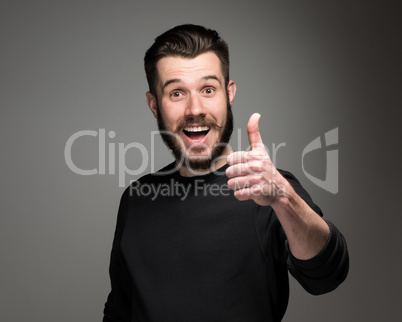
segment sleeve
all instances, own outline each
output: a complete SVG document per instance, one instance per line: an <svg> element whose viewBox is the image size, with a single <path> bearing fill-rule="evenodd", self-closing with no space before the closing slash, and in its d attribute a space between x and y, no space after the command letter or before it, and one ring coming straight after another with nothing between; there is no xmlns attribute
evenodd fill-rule
<svg viewBox="0 0 402 322"><path fill-rule="evenodd" d="M111 253L109 271L111 283L111 291L108 296L107 301L105 304L103 322L127 322L131 320L131 306L132 284L125 260L121 251L120 242L123 233L128 212L129 194L127 189L124 193L121 199L118 213L115 233Z"/></svg>
<svg viewBox="0 0 402 322"><path fill-rule="evenodd" d="M326 220L330 230L330 235L325 246L319 254L313 258L308 260L300 260L296 258L291 254L287 241L285 241L287 254L287 264L289 271L292 275L302 286L306 291L314 295L320 295L331 291L338 287L346 278L349 270L349 258L346 241L342 234L330 221ZM323 216L321 209L313 203L312 199L296 178L291 174L281 170L282 175L286 178L295 190L306 202L311 208L321 216Z"/></svg>

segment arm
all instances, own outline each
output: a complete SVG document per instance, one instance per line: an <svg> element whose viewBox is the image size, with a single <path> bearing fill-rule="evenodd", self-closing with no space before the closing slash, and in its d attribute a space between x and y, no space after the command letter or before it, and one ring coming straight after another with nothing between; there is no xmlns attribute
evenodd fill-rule
<svg viewBox="0 0 402 322"><path fill-rule="evenodd" d="M251 152L246 152L242 151L233 153L227 157L227 162L230 166L226 171L227 176L229 177L228 186L235 191L235 197L240 200L246 200L251 199L259 205L264 206L271 206L274 210L286 234L291 252L296 258L303 259L310 259L319 253L324 246L329 236L329 227L321 217L311 209L295 191L291 185L277 170L270 159L265 149L259 132L258 123L260 118L260 114L253 114L250 119L247 127L249 139L251 146Z"/></svg>
<svg viewBox="0 0 402 322"><path fill-rule="evenodd" d="M281 177L283 187L285 187L280 195L272 201L271 206L275 212L285 232L291 254L296 258L302 260L307 260L312 258L319 254L327 242L330 235L330 229L328 225L294 190L290 183L278 172Z"/></svg>
<svg viewBox="0 0 402 322"><path fill-rule="evenodd" d="M333 290L339 286L345 279L348 273L349 265L349 258L345 239L336 227L331 222L327 221L330 228L330 236L326 244L319 254L313 258L308 260L300 260L294 257L288 249L288 258L287 262L288 268L293 277L301 284L306 291L314 295L324 294Z"/></svg>
<svg viewBox="0 0 402 322"><path fill-rule="evenodd" d="M348 268L347 251L343 237L340 237L335 227L330 225L321 218L321 210L317 212L311 199L295 178L277 170L271 161L262 142L258 129L259 115L254 113L248 122L248 134L251 147L251 151L247 152L242 151L233 153L226 158L229 166L225 172L229 178L228 186L235 191L235 197L239 200L247 200L251 199L259 205L272 207L285 233L288 245L289 255L289 268L291 272L307 290L310 280L323 278L332 281L330 286L325 286L326 291L339 285L339 277L334 278L334 274L346 276ZM342 254L344 260L341 264L329 259L341 256L335 252ZM321 266L328 264L333 271L328 272L326 267ZM314 272L315 268L326 272ZM334 243L339 247L335 251ZM315 293L313 286L311 293ZM310 275L307 270L311 270Z"/></svg>
<svg viewBox="0 0 402 322"><path fill-rule="evenodd" d="M131 295L132 291L131 280L126 265L125 260L121 252L120 243L124 228L128 211L128 188L122 196L118 213L116 227L111 254L109 271L111 282L111 291L108 296L107 301L105 304L103 322L117 322L130 321L131 315Z"/></svg>
<svg viewBox="0 0 402 322"><path fill-rule="evenodd" d="M290 242L286 241L287 254L286 259L288 268L293 277L302 285L305 290L312 294L316 295L326 293L332 291L344 281L348 273L349 265L349 259L346 241L343 236L334 224L327 220L324 221L329 228L329 236L324 245L317 255L309 259L303 260L296 258L290 248ZM279 170L282 175L289 183L298 195L320 219L323 215L321 209L314 203L310 196L297 179L290 173L285 171ZM282 240L287 238L285 233Z"/></svg>

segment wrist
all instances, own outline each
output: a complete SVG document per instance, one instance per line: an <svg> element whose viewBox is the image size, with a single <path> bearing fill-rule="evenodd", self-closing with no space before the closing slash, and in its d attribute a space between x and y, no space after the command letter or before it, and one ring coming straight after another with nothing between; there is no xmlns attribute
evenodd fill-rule
<svg viewBox="0 0 402 322"><path fill-rule="evenodd" d="M295 204L297 198L299 197L290 184L286 179L281 176L282 180L281 181L277 186L278 187L277 192L273 201L271 204L271 206L274 210L277 213L281 213L283 209L284 210L289 208L293 204Z"/></svg>

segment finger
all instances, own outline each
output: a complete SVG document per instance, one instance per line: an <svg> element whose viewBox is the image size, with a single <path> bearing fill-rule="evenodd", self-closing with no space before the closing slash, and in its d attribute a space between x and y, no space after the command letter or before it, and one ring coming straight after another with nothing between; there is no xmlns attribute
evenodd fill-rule
<svg viewBox="0 0 402 322"><path fill-rule="evenodd" d="M247 125L248 137L251 148L252 149L259 147L263 147L263 144L261 136L259 130L259 121L261 117L262 116L258 113L254 113L250 118Z"/></svg>
<svg viewBox="0 0 402 322"><path fill-rule="evenodd" d="M233 178L237 177L244 176L248 175L250 171L247 168L247 163L240 163L231 166L226 169L226 176L229 178Z"/></svg>
<svg viewBox="0 0 402 322"><path fill-rule="evenodd" d="M234 190L234 191L252 187L254 185L258 184L260 181L258 177L249 177L245 176L247 177L238 177L229 179L227 183L228 187L232 190Z"/></svg>
<svg viewBox="0 0 402 322"><path fill-rule="evenodd" d="M227 158L227 163L230 165L232 165L240 163L244 163L248 161L248 157L247 156L248 152L242 151L238 151L230 154Z"/></svg>
<svg viewBox="0 0 402 322"><path fill-rule="evenodd" d="M258 193L255 188L251 187L252 188L246 188L235 191L234 195L239 201L243 201L256 198L257 196L258 198Z"/></svg>
<svg viewBox="0 0 402 322"><path fill-rule="evenodd" d="M270 160L270 159L267 153L262 153L259 151L248 151L250 152L242 151L238 151L230 154L227 158L227 163L230 165L234 165L240 163L245 163L250 161L251 160Z"/></svg>
<svg viewBox="0 0 402 322"><path fill-rule="evenodd" d="M271 160L266 150L264 145L261 142L261 149L254 149L252 150L247 153L247 159L250 160L266 160L270 161Z"/></svg>
<svg viewBox="0 0 402 322"><path fill-rule="evenodd" d="M258 175L260 175L267 171L264 167L264 163L262 161L256 160L252 160L246 163L239 163L231 166L226 169L226 173L227 177L231 178L243 176Z"/></svg>

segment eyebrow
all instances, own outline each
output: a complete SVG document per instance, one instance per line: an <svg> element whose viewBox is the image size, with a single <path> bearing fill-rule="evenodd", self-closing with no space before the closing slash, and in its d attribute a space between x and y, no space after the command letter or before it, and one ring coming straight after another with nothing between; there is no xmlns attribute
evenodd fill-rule
<svg viewBox="0 0 402 322"><path fill-rule="evenodd" d="M205 76L201 79L204 80L206 80L204 81L211 79L213 79L219 82L220 85L221 83L221 82L219 78L215 75L207 75L209 76Z"/></svg>
<svg viewBox="0 0 402 322"><path fill-rule="evenodd" d="M171 80L167 80L163 85L162 88L162 92L163 92L165 88L169 85L173 83L179 83L182 81L179 79L169 79Z"/></svg>
<svg viewBox="0 0 402 322"><path fill-rule="evenodd" d="M171 84L177 83L181 83L182 82L181 79L175 78L176 79L171 79L166 81L162 86L162 92L163 92L165 88ZM206 81L212 79L213 79L219 82L220 85L221 83L221 82L219 78L215 75L209 75L202 77L201 80Z"/></svg>

